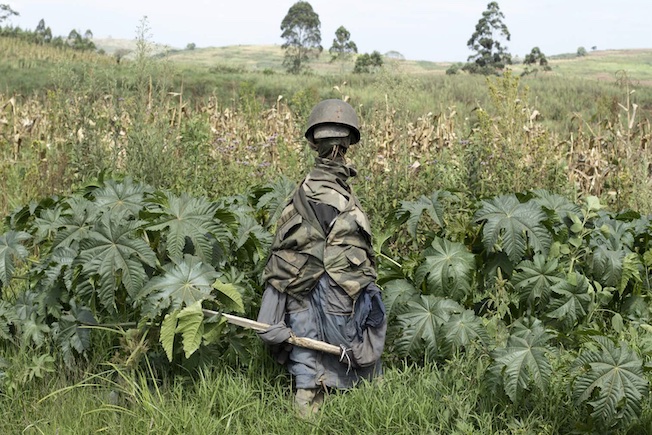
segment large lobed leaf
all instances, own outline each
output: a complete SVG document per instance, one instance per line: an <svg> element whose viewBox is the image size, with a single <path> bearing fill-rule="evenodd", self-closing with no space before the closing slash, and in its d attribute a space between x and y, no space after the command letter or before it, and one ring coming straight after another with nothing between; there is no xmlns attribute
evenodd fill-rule
<svg viewBox="0 0 652 435"><path fill-rule="evenodd" d="M452 315L463 312L463 308L455 301L429 295L423 295L416 301L408 301L402 313L397 316L397 322L401 332L395 344L397 353L401 356L409 355L418 358L425 356L433 359L439 355L440 344L437 336L441 325L449 321Z"/></svg>
<svg viewBox="0 0 652 435"><path fill-rule="evenodd" d="M593 232L590 242L591 247L605 246L608 249L616 251L623 250L630 252L634 249L634 242L635 222L625 222L614 218L602 211L601 216L595 220L594 225L600 231Z"/></svg>
<svg viewBox="0 0 652 435"><path fill-rule="evenodd" d="M611 428L620 423L626 426L640 416L643 399L647 396L649 385L643 373L642 360L623 342L617 348L614 343L606 337L599 336L594 338L595 342L599 345L599 349L582 352L573 365L580 371L574 382L573 397L577 404L586 403L592 408L591 415L606 427Z"/></svg>
<svg viewBox="0 0 652 435"><path fill-rule="evenodd" d="M562 328L571 328L581 320L587 314L587 310L591 300L591 296L589 293L589 283L586 277L578 273L570 273L567 278L556 285L552 288L554 295L551 299L547 308L546 317L557 321Z"/></svg>
<svg viewBox="0 0 652 435"><path fill-rule="evenodd" d="M142 222L126 220L124 213L108 213L103 215L85 239L80 241L80 254L76 262L82 266L83 279L91 283L97 278L96 290L100 301L104 307L110 310L115 309L115 295L122 284L133 299L148 279L144 269L143 264L154 267L156 262L156 256L147 243L137 235L137 230L142 226Z"/></svg>
<svg viewBox="0 0 652 435"><path fill-rule="evenodd" d="M39 231L54 231L54 239L52 245L52 250L59 246L77 248L79 241L87 237L93 223L97 221L100 211L95 204L82 197L78 197L74 196L67 199L62 206L64 208L61 214L64 220L58 219L54 215L55 220L47 222L43 221Z"/></svg>
<svg viewBox="0 0 652 435"><path fill-rule="evenodd" d="M286 205L287 205L297 187L296 182L284 176L280 176L278 180L269 183L259 190L263 193L258 200L256 206L257 210L263 210L267 212L267 219L265 219L265 228L271 228L277 221Z"/></svg>
<svg viewBox="0 0 652 435"><path fill-rule="evenodd" d="M382 298L388 315L390 316L395 314L395 308L412 300L417 300L419 297L419 292L411 282L405 279L396 279L389 281L382 286Z"/></svg>
<svg viewBox="0 0 652 435"><path fill-rule="evenodd" d="M641 282L641 277L640 269L641 262L637 254L624 249L615 250L608 248L605 244L594 247L589 265L591 270L592 278L600 283L603 287L615 287L618 291L622 292L630 281L637 282Z"/></svg>
<svg viewBox="0 0 652 435"><path fill-rule="evenodd" d="M223 210L219 210L217 204L200 197L192 197L184 193L180 197L167 192L155 198L152 212L155 217L154 223L148 226L146 230L157 231L165 231L164 237L167 244L167 251L170 257L182 257L185 251L187 240L191 242L194 248L193 254L210 264L213 256L215 242L226 245L233 238L229 229L218 217L218 213L229 214Z"/></svg>
<svg viewBox="0 0 652 435"><path fill-rule="evenodd" d="M401 205L395 213L398 221L402 223L407 222L408 233L415 239L417 236L417 225L425 212L431 219L434 224L441 228L445 225L443 217L444 209L439 199L452 197L450 193L446 191L441 191L437 190L429 197L423 195L416 201L401 201Z"/></svg>
<svg viewBox="0 0 652 435"><path fill-rule="evenodd" d="M626 252L622 250L612 250L605 246L599 246L594 249L590 264L593 278L599 282L604 286L616 287L620 280L622 274L623 262Z"/></svg>
<svg viewBox="0 0 652 435"><path fill-rule="evenodd" d="M533 201L529 201L525 203L520 203L514 194L496 197L490 200L483 200L481 209L477 211L474 217L475 222L480 223L484 222L483 233L483 242L488 252L496 252L503 250L514 264L519 263L530 246L535 253L540 253L546 255L552 242L552 236L543 223L547 217L540 205Z"/></svg>
<svg viewBox="0 0 652 435"><path fill-rule="evenodd" d="M463 244L453 242L440 238L436 238L428 249L424 252L425 260L417 269L415 273L415 280L418 287L426 280L428 291L436 296L449 297L459 302L464 301L470 292L475 266L475 258Z"/></svg>
<svg viewBox="0 0 652 435"><path fill-rule="evenodd" d="M558 270L558 263L557 259L552 259L548 261L544 255L535 255L532 261L528 260L522 261L516 268L511 281L515 288L519 293L520 303L526 305L533 313L537 305L546 306L549 300L553 286L554 287L561 284L564 280L563 276Z"/></svg>
<svg viewBox="0 0 652 435"><path fill-rule="evenodd" d="M139 213L144 207L144 194L152 189L145 185L133 182L132 178L127 178L122 182L118 182L114 180L107 180L103 187L93 191L93 196L97 205L103 209L115 212L125 213L130 216L137 217Z"/></svg>
<svg viewBox="0 0 652 435"><path fill-rule="evenodd" d="M512 402L518 402L522 397L523 391L528 390L532 384L541 390L546 391L552 371L551 365L547 355L551 350L547 343L553 336L547 332L540 321L536 320L529 325L524 324L518 321L515 326L515 330L508 339L506 347L496 349L491 353L494 360L489 368L489 373L495 383L501 384Z"/></svg>
<svg viewBox="0 0 652 435"><path fill-rule="evenodd" d="M576 204L572 202L567 198L561 195L552 193L542 189L536 189L531 192L536 195L533 200L551 213L554 217L553 221L560 224L564 222L568 217L570 215L579 215L581 212L581 208Z"/></svg>
<svg viewBox="0 0 652 435"><path fill-rule="evenodd" d="M158 316L167 308L173 311L206 299L213 299L211 293L213 286L219 274L210 266L202 262L199 258L186 254L183 258L173 258L171 263L164 266L164 274L153 278L142 288L138 295L137 301L141 302L143 306L143 314L151 318Z"/></svg>
<svg viewBox="0 0 652 435"><path fill-rule="evenodd" d="M449 320L441 328L444 344L444 350L448 355L467 346L473 341L478 340L481 344L485 345L489 344L490 340L489 336L482 322L481 318L477 317L472 310L466 310L459 314L452 314Z"/></svg>

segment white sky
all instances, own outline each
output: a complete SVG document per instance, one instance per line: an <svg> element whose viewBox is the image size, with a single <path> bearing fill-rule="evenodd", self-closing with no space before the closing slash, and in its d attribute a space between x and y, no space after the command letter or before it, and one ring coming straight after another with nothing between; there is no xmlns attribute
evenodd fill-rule
<svg viewBox="0 0 652 435"><path fill-rule="evenodd" d="M151 41L183 48L191 42L200 47L282 44L280 24L295 0L62 0L1 0L21 15L11 19L10 24L33 30L42 17L55 35L66 36L73 28L83 33L89 28L97 38L109 37L134 40L139 22L146 16L150 27ZM308 0L320 18L322 42L325 51L331 46L336 30L341 24L348 30L360 53L398 51L410 60L464 62L471 53L466 44L490 0ZM546 56L565 53L575 53L578 47L608 49L652 48L652 0L497 0L512 40L506 43L509 53L522 58L537 45Z"/></svg>

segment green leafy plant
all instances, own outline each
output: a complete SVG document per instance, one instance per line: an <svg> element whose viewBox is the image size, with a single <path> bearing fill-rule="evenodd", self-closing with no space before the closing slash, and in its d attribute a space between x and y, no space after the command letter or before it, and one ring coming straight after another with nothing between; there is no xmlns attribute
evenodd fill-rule
<svg viewBox="0 0 652 435"><path fill-rule="evenodd" d="M550 247L552 240L550 233L543 224L546 217L540 206L532 202L520 203L515 195L504 195L488 200L482 200L482 207L475 213L475 223L483 223L483 244L489 253L505 252L512 263L517 264L529 250L533 254L540 253L545 255Z"/></svg>
<svg viewBox="0 0 652 435"><path fill-rule="evenodd" d="M555 336L548 332L540 320L526 317L523 322L517 321L514 325L505 347L495 349L491 354L493 361L488 370L491 385L495 388L501 387L513 403L519 402L524 398L524 394L533 386L545 392L552 372L551 364L548 355L553 352L549 342Z"/></svg>
<svg viewBox="0 0 652 435"><path fill-rule="evenodd" d="M203 341L197 338L203 324L196 326L193 315L202 302L221 310L245 311L245 293L256 285L259 265L271 241L271 234L255 221L253 208L233 198L215 202L185 194L177 196L167 191L158 191L127 178L122 181L104 180L68 197L58 198L18 210L9 221L18 231L13 229L2 236L3 285L11 279L15 260L23 259L30 249L39 251L40 257L27 271L27 285L19 295L13 310L5 304L1 315L5 323L1 330L3 335L20 337L17 341L38 348L54 342L67 364L73 364L76 357L87 355L92 345L90 335L94 329L106 330L128 324L138 328L140 337L161 337L145 331L159 329L168 314L176 320L175 327L166 324L166 333L178 333L186 359L200 347L224 338L213 332ZM160 340L166 353L174 351L173 342L166 337Z"/></svg>
<svg viewBox="0 0 652 435"><path fill-rule="evenodd" d="M442 325L449 321L452 315L462 313L463 309L458 303L450 299L426 295L415 301L408 301L403 310L396 318L401 332L395 343L395 347L399 356L411 356L418 359L423 355L427 359L436 359L440 354L441 341L440 330Z"/></svg>
<svg viewBox="0 0 652 435"><path fill-rule="evenodd" d="M448 297L461 303L465 301L470 294L475 264L473 255L468 251L464 245L439 238L436 238L424 252L424 261L415 271L415 284L420 287L425 283L426 284L424 293L437 296Z"/></svg>
<svg viewBox="0 0 652 435"><path fill-rule="evenodd" d="M545 256L538 254L531 260L525 260L518 264L511 281L514 286L515 290L519 292L519 297L521 305L531 313L535 313L538 306L546 306L549 301L553 287L562 283L564 279L558 268L558 259L547 260Z"/></svg>
<svg viewBox="0 0 652 435"><path fill-rule="evenodd" d="M28 252L22 243L30 239L31 237L28 233L21 231L10 231L0 236L0 289L3 287L8 285L13 276L16 262L24 259L28 256Z"/></svg>
<svg viewBox="0 0 652 435"><path fill-rule="evenodd" d="M643 364L637 355L623 342L618 347L609 339L605 337L594 337L592 344L597 345L597 349L593 346L580 354L573 365L577 373L573 385L573 399L578 405L585 404L589 409L596 428L603 430L610 430L617 426L626 427L637 419L640 415L644 398L649 394L649 383L643 373Z"/></svg>
<svg viewBox="0 0 652 435"><path fill-rule="evenodd" d="M431 220L431 222L439 228L444 228L444 207L441 201L444 198L452 198L453 196L448 191L436 191L430 196L422 196L416 201L402 201L400 206L395 213L398 224L406 223L408 232L413 239L417 240L417 227L419 222L425 213Z"/></svg>

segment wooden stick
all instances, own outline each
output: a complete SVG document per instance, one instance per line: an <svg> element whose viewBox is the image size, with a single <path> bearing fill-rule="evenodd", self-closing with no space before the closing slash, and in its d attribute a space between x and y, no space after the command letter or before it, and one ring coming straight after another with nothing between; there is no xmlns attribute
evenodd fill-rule
<svg viewBox="0 0 652 435"><path fill-rule="evenodd" d="M291 344L301 347L320 351L339 356L342 354L342 349L339 347L325 342L305 337L296 337L293 333L287 341ZM245 318L236 316L231 314L221 313L203 308L204 315L208 317L216 315L219 315L223 317L230 323L239 326L258 331L263 331L269 328L270 325Z"/></svg>

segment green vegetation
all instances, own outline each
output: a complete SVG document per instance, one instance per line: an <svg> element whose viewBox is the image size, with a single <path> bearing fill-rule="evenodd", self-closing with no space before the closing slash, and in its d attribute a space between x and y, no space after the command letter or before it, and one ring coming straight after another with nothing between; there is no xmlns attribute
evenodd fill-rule
<svg viewBox="0 0 652 435"><path fill-rule="evenodd" d="M344 26L340 26L335 33L335 37L329 50L331 56L331 62L336 60L343 61L353 54L358 52L356 43L350 40L350 33Z"/></svg>
<svg viewBox="0 0 652 435"><path fill-rule="evenodd" d="M468 58L469 62L463 67L466 71L476 74L494 74L498 71L502 71L506 66L512 63L511 55L508 51L502 40L509 41L511 36L507 26L504 21L505 17L500 8L497 2L493 1L487 5L487 9L482 14L482 16L476 25L475 30L467 43L468 48L475 53Z"/></svg>
<svg viewBox="0 0 652 435"><path fill-rule="evenodd" d="M289 73L297 74L306 69L305 63L312 57L318 57L321 53L323 49L321 42L320 22L318 14L314 11L310 3L303 1L299 1L291 6L281 24L281 29L283 32L281 36L285 41L282 47L285 51L285 55L283 64Z"/></svg>
<svg viewBox="0 0 652 435"><path fill-rule="evenodd" d="M0 38L0 150L0 210L3 216L0 233L0 401L3 411L0 432L249 433L359 432L364 433L646 433L652 424L648 366L652 353L652 311L649 299L652 258L652 195L649 188L652 92L640 63L647 52L620 58L621 72L602 81L583 67L600 70L598 59L616 59L622 53L594 52L573 60L547 58L552 71L520 76L519 65L499 76L445 75L448 67L386 59L375 74L352 74L354 58L344 62L350 69L313 62L313 73L290 77L272 60L281 49L256 49L269 55L266 68L251 68L247 47L190 50L152 57L145 24L132 55L118 63L114 57L32 44L15 38ZM363 138L349 155L360 175L351 183L372 221L379 276L390 320L383 381L331 396L315 419L297 421L290 409L291 379L269 359L255 334L227 325L220 316L204 317L203 308L255 317L260 297L260 273L280 209L313 160L303 138L304 122L313 104L326 97L345 98L359 111ZM242 57L229 61L226 52Z"/></svg>

